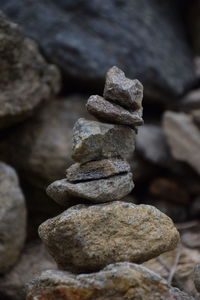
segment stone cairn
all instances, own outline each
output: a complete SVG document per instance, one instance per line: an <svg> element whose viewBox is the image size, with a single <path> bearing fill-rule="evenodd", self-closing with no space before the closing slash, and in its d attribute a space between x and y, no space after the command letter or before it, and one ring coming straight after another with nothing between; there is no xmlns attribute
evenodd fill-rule
<svg viewBox="0 0 200 300"><path fill-rule="evenodd" d="M39 235L61 270L65 270L77 273L85 273L98 271L111 263L126 262L142 263L176 247L179 240L179 235L171 219L154 207L147 205L136 205L130 202L118 201L131 192L134 186L132 175L127 159L133 154L135 143L135 136L137 132L137 126L143 125L142 112L143 85L138 81L126 78L124 72L113 66L107 73L103 97L96 95L89 98L86 105L88 112L100 121L92 121L81 118L76 123L74 127L72 157L77 162L67 169L65 179L55 181L47 189L47 194L61 205L68 205L69 196L75 197L89 201L94 205L80 204L71 207L58 216L44 222L39 228Z"/></svg>

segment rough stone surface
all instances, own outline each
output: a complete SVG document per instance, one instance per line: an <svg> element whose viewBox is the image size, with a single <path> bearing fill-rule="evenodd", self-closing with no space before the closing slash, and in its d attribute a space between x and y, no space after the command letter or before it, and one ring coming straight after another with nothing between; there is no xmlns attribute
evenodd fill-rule
<svg viewBox="0 0 200 300"><path fill-rule="evenodd" d="M7 165L1 162L0 165L0 273L4 273L16 262L23 247L26 233L26 210L24 197L20 188L17 175L14 169Z"/></svg>
<svg viewBox="0 0 200 300"><path fill-rule="evenodd" d="M87 102L86 107L89 113L93 115L97 118L101 120L103 120L109 123L119 124L123 125L127 125L131 127L139 126L143 124L142 113L142 109L138 109L137 111L133 112L134 111L131 112L118 105L104 99L104 98L97 95L94 95L89 98Z"/></svg>
<svg viewBox="0 0 200 300"><path fill-rule="evenodd" d="M0 76L1 80L0 87L0 128L9 126L17 122L22 120L31 114L36 107L43 101L48 99L60 90L60 76L56 67L52 65L48 65L47 63L40 54L36 45L33 41L24 38L18 28L14 23L9 22L3 14L0 14L0 63L1 67Z"/></svg>
<svg viewBox="0 0 200 300"><path fill-rule="evenodd" d="M191 91L182 98L179 104L179 107L182 109L180 110L188 111L193 110L200 109L200 89L196 89Z"/></svg>
<svg viewBox="0 0 200 300"><path fill-rule="evenodd" d="M194 280L195 286L198 292L200 292L200 263L196 265L194 272Z"/></svg>
<svg viewBox="0 0 200 300"><path fill-rule="evenodd" d="M41 243L35 242L30 242L25 248L19 260L15 266L7 273L4 276L0 277L0 299L19 300L25 299L25 285L28 281L32 280L34 276L39 275L39 273L48 269L56 269L56 265L48 254L44 247Z"/></svg>
<svg viewBox="0 0 200 300"><path fill-rule="evenodd" d="M174 158L178 160L187 162L193 169L200 174L200 130L194 124L191 116L184 113L178 113L167 111L164 115L163 123L164 129L171 151Z"/></svg>
<svg viewBox="0 0 200 300"><path fill-rule="evenodd" d="M175 100L168 94L177 95L182 94L188 85L192 84L194 79L192 56L188 45L184 26L181 19L182 1L132 0L123 1L109 0L93 0L62 1L44 0L37 1L27 0L1 0L1 7L11 18L22 26L26 34L38 41L44 52L51 60L62 68L67 76L67 84L70 78L74 81L76 89L80 87L82 83L90 89L96 90L97 84L102 89L104 82L104 77L107 70L114 65L118 66L125 71L126 75L131 78L137 78L144 84L146 93L152 99L165 97L167 103Z"/></svg>
<svg viewBox="0 0 200 300"><path fill-rule="evenodd" d="M84 98L79 95L75 95L66 98L58 99L49 103L40 110L32 119L10 131L4 139L2 136L0 143L0 159L6 161L14 166L25 178L31 184L44 190L44 185L48 185L55 180L64 176L66 167L70 166L73 162L71 158L71 149L72 131L74 124L80 116L88 116L88 115L84 107Z"/></svg>
<svg viewBox="0 0 200 300"><path fill-rule="evenodd" d="M130 173L121 174L109 177L110 178L100 179L94 180L76 183L69 183L66 179L58 180L49 185L47 189L47 194L58 203L65 205L68 203L68 199L70 195L76 197L85 199L95 203L99 203L108 202L116 200L119 200L124 197L130 193L134 186L132 179L132 173L128 172Z"/></svg>
<svg viewBox="0 0 200 300"><path fill-rule="evenodd" d="M134 264L125 262L123 263L111 264L99 272L91 274L74 275L66 272L49 270L41 273L40 277L34 279L27 286L27 300L58 300L73 300L77 299L86 300L128 300L126 299L135 300L190 300L195 299L184 293L179 290L168 285L164 279L155 273L144 267Z"/></svg>
<svg viewBox="0 0 200 300"><path fill-rule="evenodd" d="M125 73L117 67L115 66L111 68L107 72L106 76L106 80L103 95L105 99L108 99L113 101L122 106L132 110L141 109L142 107L143 91L143 87L141 83L137 79L133 80L130 79L125 77Z"/></svg>
<svg viewBox="0 0 200 300"><path fill-rule="evenodd" d="M102 159L104 160L94 161L88 162L84 164L80 164L78 163L74 164L66 170L66 176L68 181L71 182L84 181L98 179L106 178L111 176L114 175L127 172L130 172L130 166L126 161L118 159Z"/></svg>
<svg viewBox="0 0 200 300"><path fill-rule="evenodd" d="M39 235L58 264L60 268L77 272L87 272L99 270L110 263L125 261L141 263L159 255L164 252L175 248L179 240L179 235L171 219L152 206L144 205L137 205L116 201L109 204L95 205L91 206L79 205L72 207L56 217L48 220L39 226Z"/></svg>
<svg viewBox="0 0 200 300"><path fill-rule="evenodd" d="M81 117L76 123L74 127L73 137L72 158L76 161L83 163L88 161L101 159L106 158L114 157L127 158L133 154L135 146L135 131L131 128L120 125L116 125L87 120Z"/></svg>

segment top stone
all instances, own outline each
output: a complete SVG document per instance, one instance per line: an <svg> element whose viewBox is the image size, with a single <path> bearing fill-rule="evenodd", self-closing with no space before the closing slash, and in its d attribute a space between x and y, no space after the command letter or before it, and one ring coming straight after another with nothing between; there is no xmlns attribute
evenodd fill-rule
<svg viewBox="0 0 200 300"><path fill-rule="evenodd" d="M124 72L114 65L113 67L109 69L106 75L106 79L104 91L103 95L105 99L111 100L116 103L122 106L132 110L136 110L142 107L143 90L143 86L142 85L137 79L133 80L126 78Z"/></svg>

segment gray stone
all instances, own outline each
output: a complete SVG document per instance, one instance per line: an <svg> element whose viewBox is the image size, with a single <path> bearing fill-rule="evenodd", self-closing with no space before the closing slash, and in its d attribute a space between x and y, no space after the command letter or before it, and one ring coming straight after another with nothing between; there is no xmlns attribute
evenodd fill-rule
<svg viewBox="0 0 200 300"><path fill-rule="evenodd" d="M126 78L124 72L117 67L115 66L111 68L107 72L106 76L106 80L103 94L105 99L108 99L113 101L122 106L127 108L131 110L135 110L143 108L142 107L143 91L143 87L141 83L137 79L133 80Z"/></svg>
<svg viewBox="0 0 200 300"><path fill-rule="evenodd" d="M198 292L200 292L200 263L196 265L194 272L194 280L195 286Z"/></svg>
<svg viewBox="0 0 200 300"><path fill-rule="evenodd" d="M124 197L130 193L134 186L132 179L132 173L126 173L113 176L107 178L88 181L76 183L69 183L66 179L58 180L49 185L47 189L47 194L58 203L62 205L67 205L69 201L69 196L72 196L88 200L94 203L111 202L109 201L119 200Z"/></svg>
<svg viewBox="0 0 200 300"><path fill-rule="evenodd" d="M188 111L193 110L200 109L200 89L196 89L191 91L182 98L179 103L179 108L181 108L181 110Z"/></svg>
<svg viewBox="0 0 200 300"><path fill-rule="evenodd" d="M24 197L19 185L18 177L14 169L4 163L0 163L0 273L5 273L8 269L14 265L18 258L24 245L25 238L26 232L26 210Z"/></svg>
<svg viewBox="0 0 200 300"><path fill-rule="evenodd" d="M27 300L50 300L66 300L70 299L93 300L101 299L110 300L140 300L162 300L160 299L170 300L174 299L179 300L194 300L194 298L176 288L169 286L163 278L157 274L143 266L138 265L126 262L109 265L98 273L75 275L67 272L61 271L47 270L30 282L27 286Z"/></svg>
<svg viewBox="0 0 200 300"><path fill-rule="evenodd" d="M164 129L173 157L178 160L186 162L195 170L200 174L200 131L196 125L193 122L192 116L188 115L184 113L179 113L167 111L164 115L163 121L163 125Z"/></svg>
<svg viewBox="0 0 200 300"><path fill-rule="evenodd" d="M80 118L76 123L74 127L73 138L72 158L76 161L83 163L88 161L114 157L127 158L133 154L135 146L135 134L134 130L128 127L123 126L119 125L115 125L93 121L90 121L83 118Z"/></svg>
<svg viewBox="0 0 200 300"><path fill-rule="evenodd" d="M3 138L1 136L0 145L0 158L12 165L23 174L23 176L32 186L41 188L44 194L44 186L49 184L59 178L64 177L65 169L73 163L71 156L71 149L72 131L74 124L81 115L87 118L88 114L84 106L84 97L77 95L68 97L59 99L58 98L44 106L32 119L14 129Z"/></svg>
<svg viewBox="0 0 200 300"><path fill-rule="evenodd" d="M11 18L22 26L26 34L39 42L42 49L48 58L62 68L66 77L66 86L69 85L69 79L73 80L76 90L83 86L90 90L97 91L96 87L103 89L105 72L113 65L119 66L131 78L139 78L145 87L146 95L153 99L157 98L161 101L166 98L166 104L175 102L174 96L180 96L194 81L193 58L185 32L185 27L182 21L183 1L131 0L124 1L120 0L96 0L90 1L86 0L66 1L42 0L38 1L26 0L0 0L1 7Z"/></svg>
<svg viewBox="0 0 200 300"><path fill-rule="evenodd" d="M72 207L56 217L48 220L39 226L39 235L48 249L50 254L54 257L60 268L67 270L71 270L74 272L90 272L98 270L110 263L126 261L141 263L159 255L164 252L175 248L179 240L179 234L174 225L171 219L152 206L146 205L138 205L117 201L108 204L94 205L93 206L79 205Z"/></svg>
<svg viewBox="0 0 200 300"><path fill-rule="evenodd" d="M56 67L47 63L40 54L36 44L31 40L24 38L16 24L9 22L4 15L0 13L0 63L1 67L0 74L1 79L0 90L0 128L9 126L24 119L32 114L34 109L40 105L45 100L49 99L60 90L60 75Z"/></svg>
<svg viewBox="0 0 200 300"><path fill-rule="evenodd" d="M139 126L143 124L142 113L142 109L138 109L138 110L133 112L129 111L118 105L104 99L104 98L97 95L94 95L89 98L87 102L86 107L89 113L93 115L97 118L101 120L103 120L109 123L111 123L125 125L132 127Z"/></svg>
<svg viewBox="0 0 200 300"><path fill-rule="evenodd" d="M66 176L68 181L71 182L84 181L98 179L106 178L117 174L128 172L130 172L130 166L126 161L118 159L102 159L104 160L94 161L88 162L84 164L81 164L77 163L73 165L66 170Z"/></svg>
<svg viewBox="0 0 200 300"><path fill-rule="evenodd" d="M7 273L4 276L0 277L0 295L1 299L20 300L25 299L25 285L28 281L32 280L34 276L39 275L39 273L48 269L56 269L56 265L45 249L45 248L41 243L37 242L30 242L25 248L19 260L15 266Z"/></svg>

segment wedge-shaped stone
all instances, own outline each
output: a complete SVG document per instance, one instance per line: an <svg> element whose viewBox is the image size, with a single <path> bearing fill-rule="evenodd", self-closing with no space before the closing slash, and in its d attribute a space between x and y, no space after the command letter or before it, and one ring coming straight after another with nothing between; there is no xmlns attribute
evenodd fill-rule
<svg viewBox="0 0 200 300"><path fill-rule="evenodd" d="M132 110L134 110L138 109L142 107L143 91L143 86L138 79L133 80L126 78L124 72L117 67L115 66L111 68L107 71L105 86L103 95L105 99L111 100L122 106Z"/></svg>
<svg viewBox="0 0 200 300"><path fill-rule="evenodd" d="M130 171L130 166L126 161L119 159L102 159L104 160L94 161L88 162L84 164L80 164L78 163L74 164L66 170L66 176L68 181L71 182L75 182L91 180L98 179L106 178L117 174L128 172Z"/></svg>
<svg viewBox="0 0 200 300"><path fill-rule="evenodd" d="M121 199L131 192L134 186L132 179L132 173L121 174L117 175L104 179L99 179L95 180L76 183L71 183L65 179L58 180L49 185L47 189L47 194L58 203L62 205L67 205L69 197L70 196L86 199L92 202L97 203L108 202Z"/></svg>
<svg viewBox="0 0 200 300"><path fill-rule="evenodd" d="M88 161L101 159L106 158L114 157L127 158L133 154L135 146L135 131L127 126L116 125L87 120L81 117L76 123L74 127L73 137L73 141L72 158L76 161L83 163Z"/></svg>
<svg viewBox="0 0 200 300"><path fill-rule="evenodd" d="M138 265L131 263L126 262L122 263L111 264L99 272L90 274L75 275L67 272L54 270L48 270L41 273L41 275L32 280L27 286L27 300L71 300L79 299L84 300L128 300L126 299L135 300L159 300L163 299L168 300L193 300L195 299L176 288L171 287L163 278L143 266Z"/></svg>
<svg viewBox="0 0 200 300"><path fill-rule="evenodd" d="M175 248L179 240L179 234L170 218L151 205L137 205L120 201L116 201L111 203L91 206L79 205L72 207L56 217L48 220L39 226L39 234L49 251L56 261L60 268L77 272L89 272L98 270L111 263L126 261L141 263L157 256L164 252Z"/></svg>
<svg viewBox="0 0 200 300"><path fill-rule="evenodd" d="M97 95L92 95L88 100L86 106L88 112L95 116L97 118L104 121L109 122L116 124L127 125L131 127L139 126L143 124L142 113L142 108L135 111L130 111L126 109L119 105L112 103L111 102L106 100L102 97Z"/></svg>

